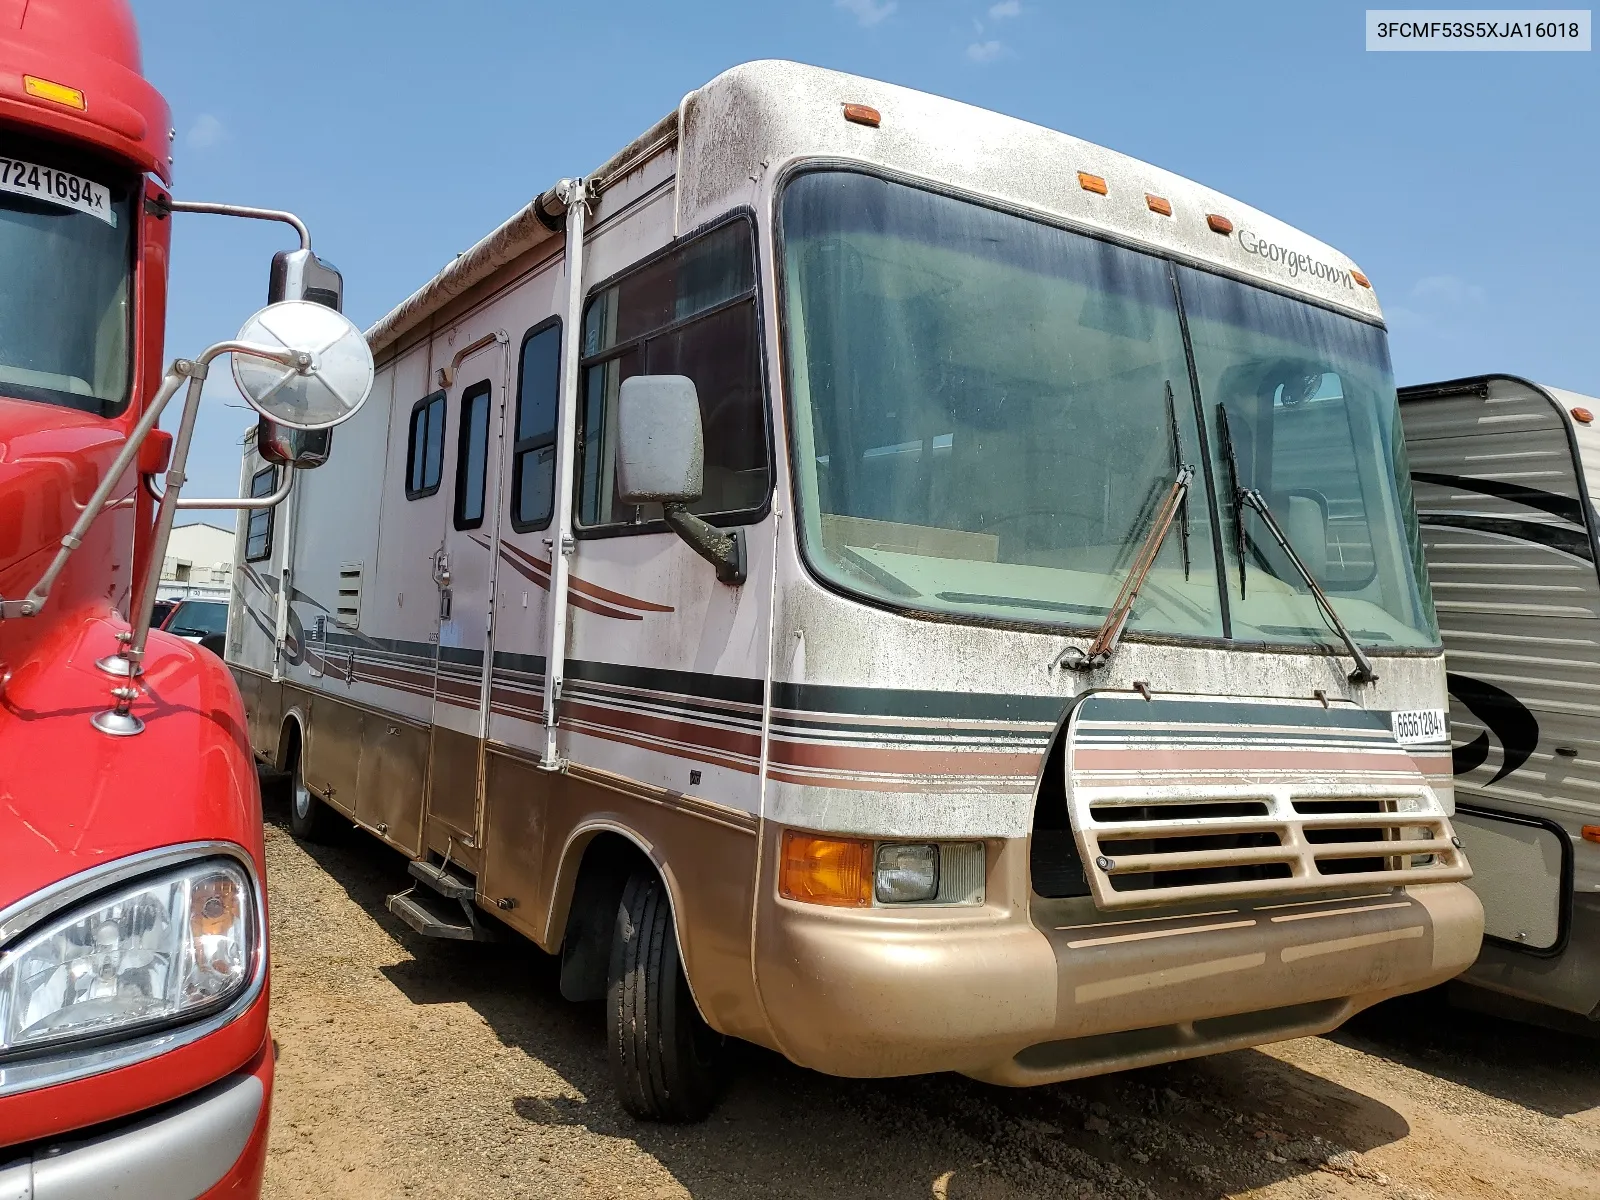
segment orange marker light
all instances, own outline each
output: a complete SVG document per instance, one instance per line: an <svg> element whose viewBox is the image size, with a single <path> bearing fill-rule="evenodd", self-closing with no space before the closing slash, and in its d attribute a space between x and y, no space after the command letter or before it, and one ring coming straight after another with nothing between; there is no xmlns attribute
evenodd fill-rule
<svg viewBox="0 0 1600 1200"><path fill-rule="evenodd" d="M1586 425L1592 423L1594 419L1594 415L1589 409L1582 407L1573 407L1570 411L1573 418L1578 422Z"/></svg>
<svg viewBox="0 0 1600 1200"><path fill-rule="evenodd" d="M1600 825L1586 825L1581 828L1581 839L1594 843L1600 843Z"/></svg>
<svg viewBox="0 0 1600 1200"><path fill-rule="evenodd" d="M783 835L779 883L780 894L787 899L828 906L863 907L871 904L873 882L872 844L866 841L832 838L787 831Z"/></svg>
<svg viewBox="0 0 1600 1200"><path fill-rule="evenodd" d="M1145 199L1150 210L1161 215L1170 217L1173 213L1172 204L1166 199L1156 195L1147 193Z"/></svg>
<svg viewBox="0 0 1600 1200"><path fill-rule="evenodd" d="M1107 184L1103 177L1080 171L1077 176L1081 189L1103 195L1108 194Z"/></svg>
<svg viewBox="0 0 1600 1200"><path fill-rule="evenodd" d="M1210 229L1218 234L1228 235L1232 233L1234 227L1230 219L1217 214L1207 214L1206 220Z"/></svg>
<svg viewBox="0 0 1600 1200"><path fill-rule="evenodd" d="M80 110L86 110L86 100L81 90L51 81L29 75L23 75L26 94Z"/></svg>
<svg viewBox="0 0 1600 1200"><path fill-rule="evenodd" d="M1362 287L1370 289L1372 285L1367 277L1359 271L1353 270L1350 273L1355 282Z"/></svg>
<svg viewBox="0 0 1600 1200"><path fill-rule="evenodd" d="M851 103L846 103L843 109L845 119L850 122L876 128L881 124L881 115L879 111L867 105Z"/></svg>

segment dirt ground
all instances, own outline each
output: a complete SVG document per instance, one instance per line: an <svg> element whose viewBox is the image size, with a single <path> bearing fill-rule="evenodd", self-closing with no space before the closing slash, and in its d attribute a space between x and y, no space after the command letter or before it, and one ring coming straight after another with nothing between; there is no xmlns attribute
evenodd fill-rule
<svg viewBox="0 0 1600 1200"><path fill-rule="evenodd" d="M267 839L273 961L273 1031L280 1048L266 1191L273 1200L414 1197L750 1200L759 1197L873 1197L877 1200L1016 1200L1022 1198L1336 1200L1521 1197L1557 1200L1600 1197L1600 1043L1456 1011L1430 995L1381 1006L1334 1035L1071 1084L1014 1092L951 1076L882 1081L837 1080L798 1069L767 1051L740 1047L727 1097L709 1121L693 1128L644 1125L625 1115L610 1095L599 1007L562 1002L552 960L525 944L471 945L422 939L385 912L384 896L407 885L404 860L357 831L308 851L290 839L283 802L269 799Z"/></svg>

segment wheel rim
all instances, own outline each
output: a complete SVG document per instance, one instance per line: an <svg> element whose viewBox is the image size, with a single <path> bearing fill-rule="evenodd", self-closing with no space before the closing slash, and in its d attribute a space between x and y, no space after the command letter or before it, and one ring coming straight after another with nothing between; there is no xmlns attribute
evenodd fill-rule
<svg viewBox="0 0 1600 1200"><path fill-rule="evenodd" d="M311 796L297 769L294 778L293 803L295 814L303 821L309 814L311 806Z"/></svg>

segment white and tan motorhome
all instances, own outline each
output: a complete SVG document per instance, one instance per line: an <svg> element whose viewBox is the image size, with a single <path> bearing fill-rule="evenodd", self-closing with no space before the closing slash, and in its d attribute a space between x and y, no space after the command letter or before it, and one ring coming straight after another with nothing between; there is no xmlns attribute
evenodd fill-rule
<svg viewBox="0 0 1600 1200"><path fill-rule="evenodd" d="M1463 983L1600 1021L1600 693L1600 575L1597 571L1595 481L1600 478L1600 400L1503 374L1408 387L1400 391L1404 428L1426 556L1447 654L1456 789L1462 805L1455 825L1475 865L1473 885L1485 906L1484 949Z"/></svg>
<svg viewBox="0 0 1600 1200"><path fill-rule="evenodd" d="M389 904L421 932L469 939L511 930L562 956L562 992L607 1001L613 1072L630 1111L688 1119L712 1102L718 1034L750 1040L826 1073L866 1076L953 1070L1004 1084L1042 1083L1327 1030L1374 1001L1453 977L1477 955L1482 918L1454 832L1442 651L1419 557L1380 306L1351 260L1260 212L1164 171L1059 133L907 89L790 63L757 62L721 74L587 178L563 180L462 255L368 331L380 367L373 400L339 432L338 470L298 478L288 512L242 529L230 650L261 759L295 776L294 828L307 836L337 813L412 856L417 886ZM255 492L278 481L252 453L244 475Z"/></svg>

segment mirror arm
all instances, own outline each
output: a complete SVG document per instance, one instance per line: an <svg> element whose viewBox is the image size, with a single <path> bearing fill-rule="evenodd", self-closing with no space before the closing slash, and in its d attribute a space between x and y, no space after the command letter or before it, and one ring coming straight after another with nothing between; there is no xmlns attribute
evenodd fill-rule
<svg viewBox="0 0 1600 1200"><path fill-rule="evenodd" d="M299 236L302 250L309 250L311 246L310 234L304 222L293 213L286 211L220 203L170 200L165 206L169 211L219 215L281 222L292 226Z"/></svg>
<svg viewBox="0 0 1600 1200"><path fill-rule="evenodd" d="M747 572L747 561L744 531L740 529L724 530L714 526L688 511L687 506L681 503L663 504L663 516L668 526L698 554L714 566L719 582L736 586L745 583Z"/></svg>
<svg viewBox="0 0 1600 1200"><path fill-rule="evenodd" d="M286 470L284 480L277 490L269 495L257 497L177 499L176 506L179 510L193 509L256 511L275 507L288 497L293 480L293 470ZM159 503L165 499L164 492L153 475L143 475L143 481L146 492Z"/></svg>

